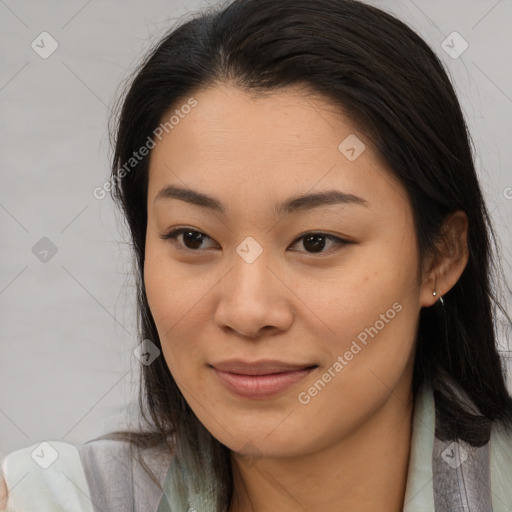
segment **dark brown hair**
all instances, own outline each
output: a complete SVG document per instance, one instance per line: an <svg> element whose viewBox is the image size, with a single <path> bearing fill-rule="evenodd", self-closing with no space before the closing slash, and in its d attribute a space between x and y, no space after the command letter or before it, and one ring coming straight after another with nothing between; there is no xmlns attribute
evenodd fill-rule
<svg viewBox="0 0 512 512"><path fill-rule="evenodd" d="M129 81L116 122L112 168L113 197L125 216L131 234L137 279L140 340L149 339L161 349L158 334L146 297L143 276L147 214L148 156L121 178L119 171L139 148L144 146L166 114L197 90L228 83L257 95L291 85L305 84L312 93L320 94L349 114L371 140L386 163L406 189L412 206L421 257L436 252L441 224L448 214L460 209L468 215L469 260L461 277L440 303L420 311L413 382L414 397L425 382L433 386L437 409L449 420L436 434L480 445L488 439L486 427L492 422L512 429L512 401L505 384L503 368L496 345L496 320L497 308L510 320L494 295L493 277L499 266L491 248L495 237L475 170L469 133L454 90L438 57L421 37L399 20L384 11L355 0L236 0L202 12L173 28L148 54ZM218 488L217 512L227 510L233 491L229 450L204 429L181 394L162 356L142 368L139 404L148 428L120 436L142 448L160 443L172 451L177 443L195 450L201 437L211 450ZM453 387L461 389L475 405L482 416L470 414Z"/></svg>

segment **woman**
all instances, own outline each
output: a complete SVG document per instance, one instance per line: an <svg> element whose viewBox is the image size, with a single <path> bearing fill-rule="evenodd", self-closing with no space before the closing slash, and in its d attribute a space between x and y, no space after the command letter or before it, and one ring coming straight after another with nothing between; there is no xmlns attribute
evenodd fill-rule
<svg viewBox="0 0 512 512"><path fill-rule="evenodd" d="M12 453L2 463L9 493L8 509L24 510L37 503L39 510L117 510L257 512L264 511L396 511L511 510L510 471L512 467L512 405L496 345L494 321L498 304L493 293L492 229L475 171L465 122L451 83L433 51L411 29L383 11L353 0L236 0L225 7L199 15L168 34L142 63L123 101L117 128L110 189L125 215L132 235L137 274L142 372L140 403L145 425L139 433L112 433L78 447L56 441Z"/></svg>

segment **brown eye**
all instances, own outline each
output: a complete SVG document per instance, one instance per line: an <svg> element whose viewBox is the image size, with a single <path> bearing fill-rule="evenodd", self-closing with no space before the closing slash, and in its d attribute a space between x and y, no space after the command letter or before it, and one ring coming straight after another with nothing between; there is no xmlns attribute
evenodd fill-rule
<svg viewBox="0 0 512 512"><path fill-rule="evenodd" d="M307 233L303 235L295 240L294 245L301 240L303 240L303 246L307 249L306 252L311 253L322 253L329 252L329 247L327 251L322 250L328 245L327 242L331 242L333 244L334 248L348 244L349 242L338 237L324 233Z"/></svg>
<svg viewBox="0 0 512 512"><path fill-rule="evenodd" d="M321 252L326 244L327 237L320 235L316 234L314 235L310 235L304 238L303 242L304 246L308 251L311 250L314 252Z"/></svg>
<svg viewBox="0 0 512 512"><path fill-rule="evenodd" d="M201 245L204 240L209 238L206 234L189 228L179 228L174 230L173 230L166 234L161 236L162 239L171 240L171 243L178 246L179 249L187 250L196 251L201 248ZM181 235L183 235L183 244L178 244L177 239Z"/></svg>

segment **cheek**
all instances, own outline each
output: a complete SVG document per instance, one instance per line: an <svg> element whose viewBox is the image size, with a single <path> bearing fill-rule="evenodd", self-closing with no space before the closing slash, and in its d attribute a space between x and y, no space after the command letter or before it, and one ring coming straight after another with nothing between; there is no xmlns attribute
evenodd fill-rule
<svg viewBox="0 0 512 512"><path fill-rule="evenodd" d="M205 287L197 284L197 279L191 279L181 271L178 265L172 263L164 258L156 258L152 255L145 260L145 278L147 299L158 332L163 358L176 384L187 402L194 411L205 409L205 404L211 402L211 398L208 394L208 388L204 383L204 354L201 350L201 344L195 342L203 324L205 315L201 308L201 300L205 293ZM206 425L210 423L212 411L204 420Z"/></svg>
<svg viewBox="0 0 512 512"><path fill-rule="evenodd" d="M351 341L359 337L364 343L365 337L370 338L369 329L374 335L376 327L380 338L389 339L389 343L398 343L402 340L407 341L414 332L416 319L418 315L420 286L416 278L417 256L413 243L404 242L401 247L391 239L387 241L380 241L361 250L357 248L346 257L330 274L322 274L320 279L302 275L294 279L294 291L298 297L304 297L304 313L319 330L316 338L328 343L330 353L349 348Z"/></svg>
<svg viewBox="0 0 512 512"><path fill-rule="evenodd" d="M208 300L218 280L218 273L191 265L185 265L169 255L169 250L157 241L147 239L144 269L144 279L147 299L159 336L163 357L174 379L188 401L203 394L201 382L205 379L201 371L204 367L205 361L204 345L196 341L209 338L205 331L213 315ZM186 391L193 390L193 396Z"/></svg>
<svg viewBox="0 0 512 512"><path fill-rule="evenodd" d="M146 246L144 269L144 279L147 299L154 319L163 341L177 329L182 328L187 325L187 316L192 308L201 298L205 293L205 285L198 276L198 272L185 267L170 256L170 250L163 244L148 238Z"/></svg>
<svg viewBox="0 0 512 512"><path fill-rule="evenodd" d="M199 301L201 291L193 279L189 280L180 272L180 268L163 250L156 248L149 242L146 247L144 270L144 280L148 304L156 326L164 355L171 371L173 366L177 365L184 352L192 345L173 341L187 339L187 330L190 323L189 318L193 305Z"/></svg>
<svg viewBox="0 0 512 512"><path fill-rule="evenodd" d="M304 384L301 404L309 402L304 411L305 417L312 418L329 408L333 418L353 418L353 411L365 411L377 406L398 383L412 358L417 329L420 288L416 278L417 256L414 243L390 239L358 253L354 259L346 262L345 272L339 267L328 286L315 287L309 282L303 293L311 310L318 311L322 321L322 331L315 331L316 347L322 354L322 372L313 379ZM324 376L328 383L325 387L319 380Z"/></svg>

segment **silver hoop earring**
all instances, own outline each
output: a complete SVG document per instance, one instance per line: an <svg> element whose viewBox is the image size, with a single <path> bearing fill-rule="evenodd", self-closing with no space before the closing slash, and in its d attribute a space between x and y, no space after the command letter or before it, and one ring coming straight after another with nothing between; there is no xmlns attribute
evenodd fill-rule
<svg viewBox="0 0 512 512"><path fill-rule="evenodd" d="M439 297L440 302L444 308L444 301L442 296ZM437 292L435 289L433 292L433 296L437 296Z"/></svg>

